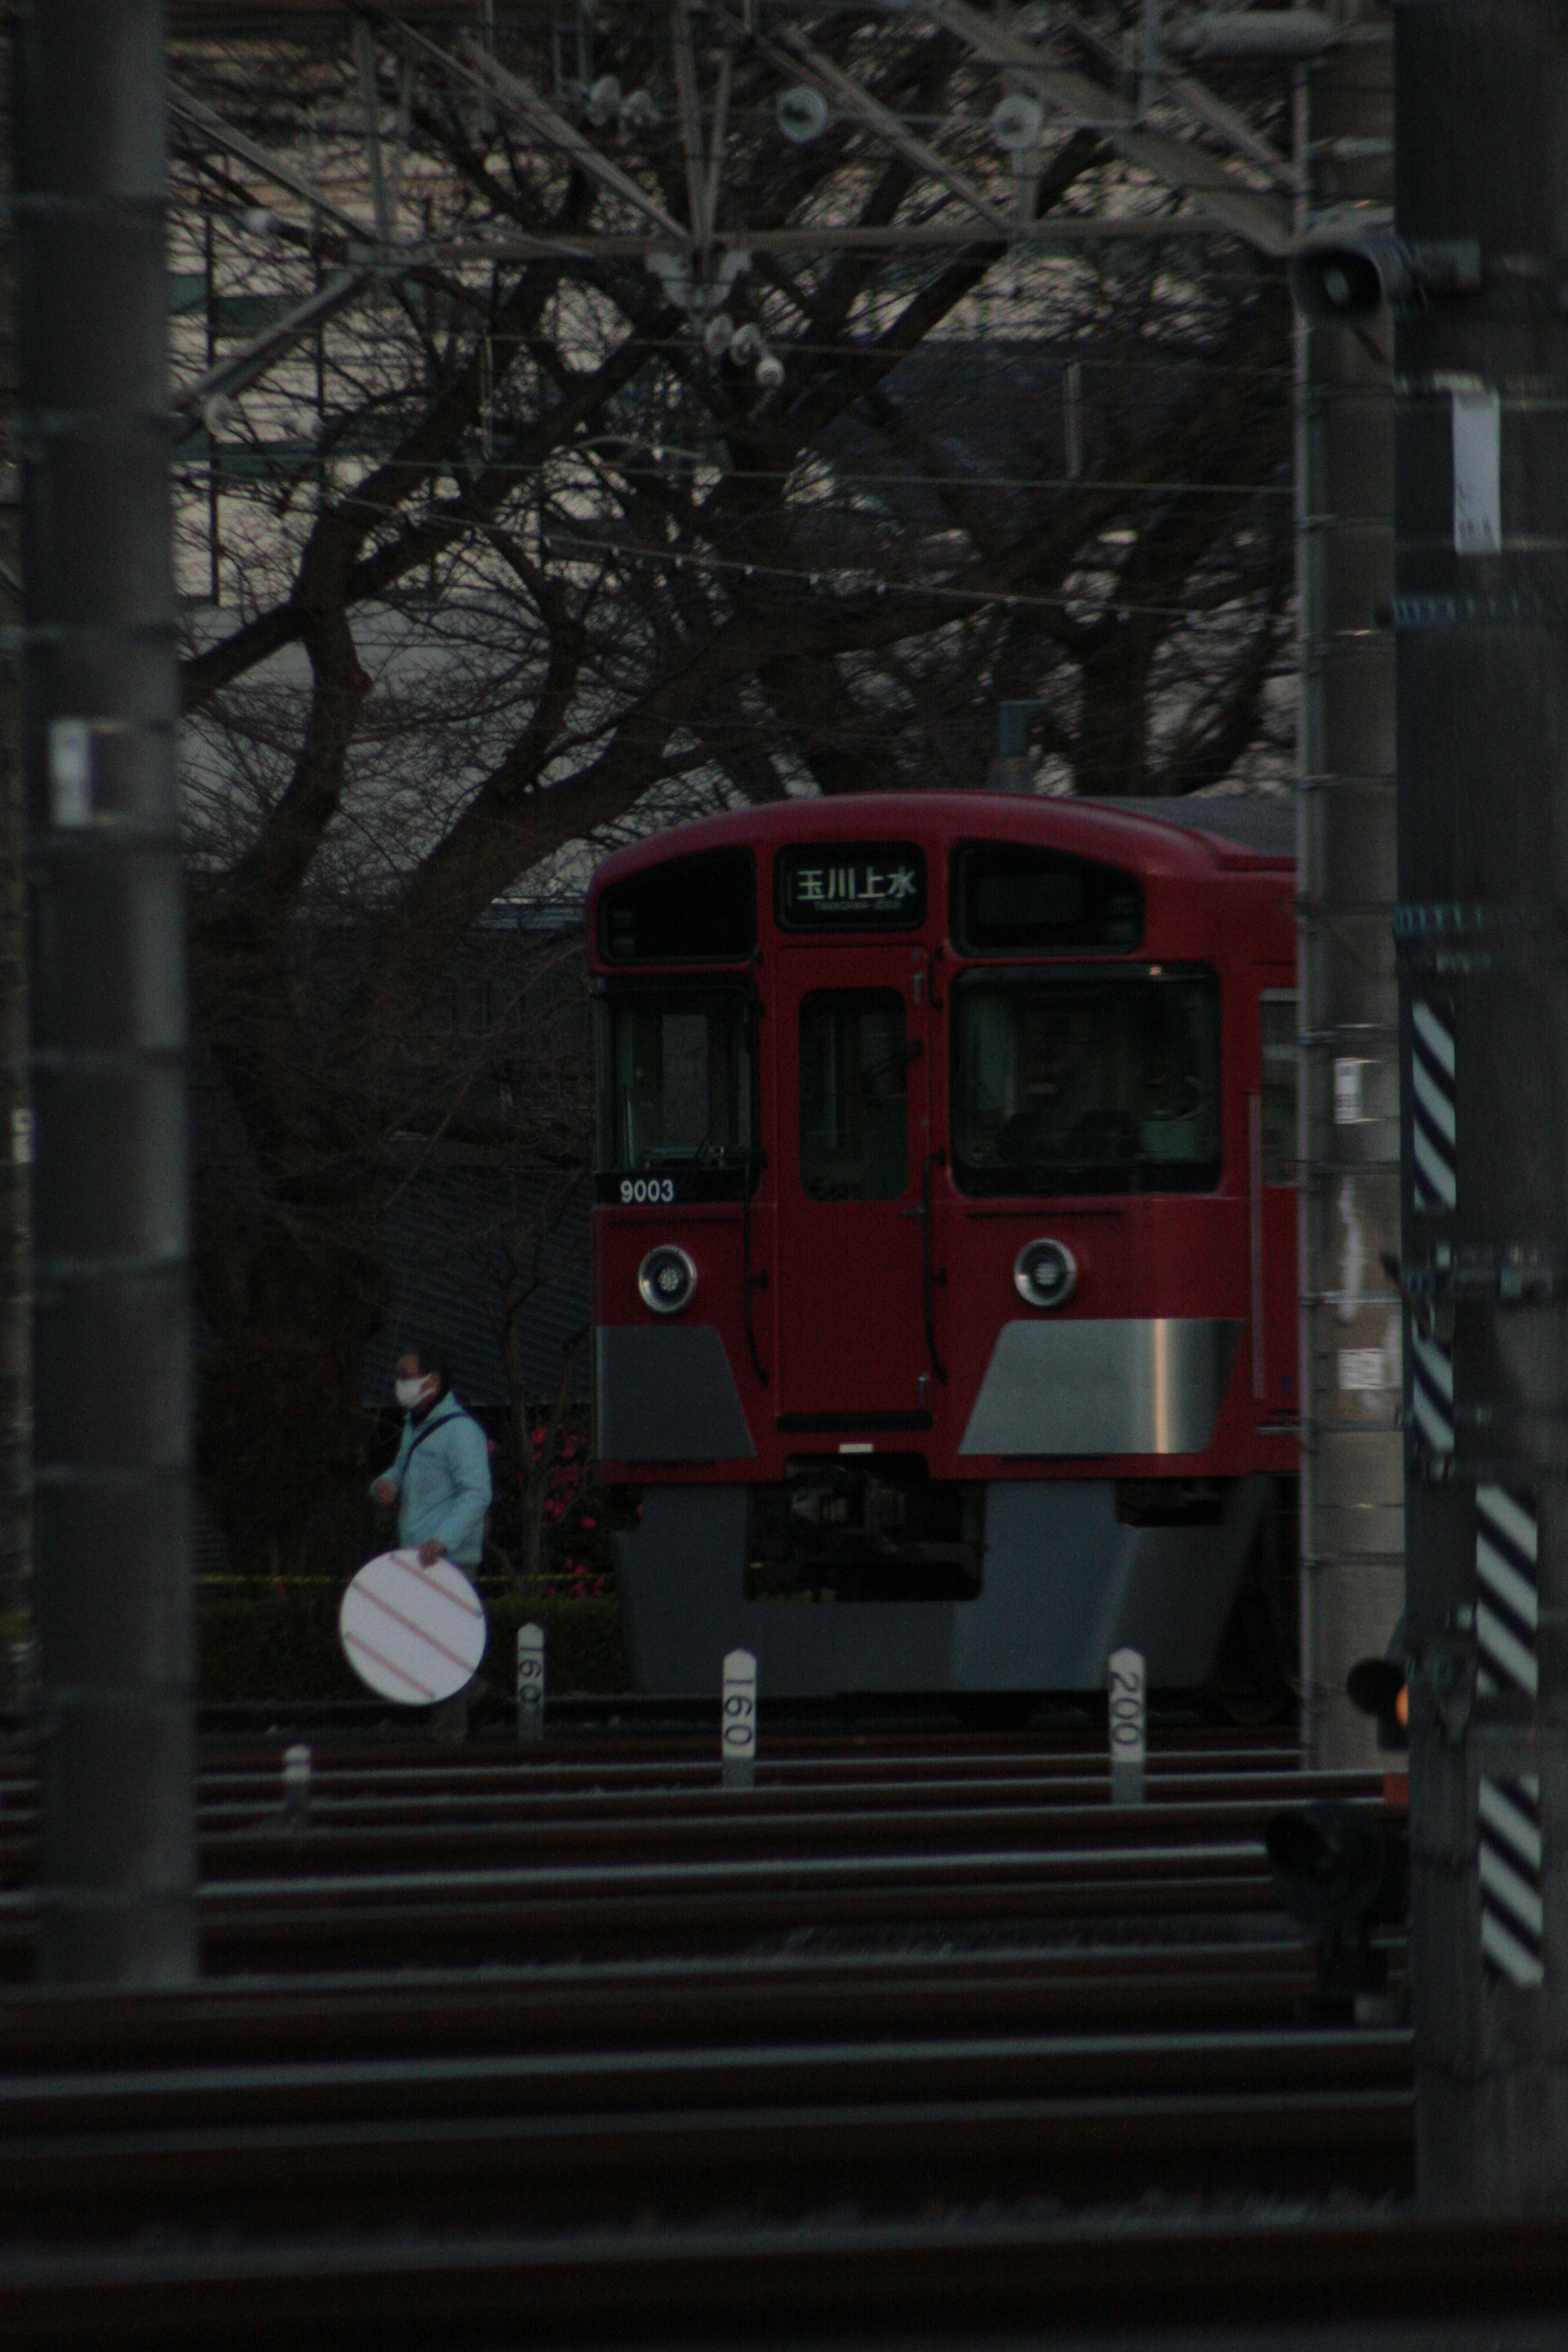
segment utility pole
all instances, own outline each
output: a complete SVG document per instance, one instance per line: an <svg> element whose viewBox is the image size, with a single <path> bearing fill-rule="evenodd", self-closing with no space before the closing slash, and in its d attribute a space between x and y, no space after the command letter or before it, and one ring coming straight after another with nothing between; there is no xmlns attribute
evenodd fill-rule
<svg viewBox="0 0 1568 2352"><path fill-rule="evenodd" d="M996 751L985 779L985 788L992 792L1032 794L1035 786L1029 750L1029 721L1051 707L1039 700L1003 700L997 707L997 730Z"/></svg>
<svg viewBox="0 0 1568 2352"><path fill-rule="evenodd" d="M1393 581L1393 399L1388 313L1349 323L1319 310L1297 326L1300 707L1299 894L1300 1000L1301 1608L1302 1733L1309 1759L1324 1769L1372 1762L1376 1731L1345 1698L1346 1675L1362 1656L1381 1655L1404 1603L1403 1449L1396 1422L1400 1376L1400 1304L1381 1261L1397 1253L1399 1223L1397 1004L1392 925L1394 851L1394 644L1380 620ZM1338 43L1297 77L1296 152L1303 183L1303 229L1390 205L1393 137L1392 26L1384 0L1349 0L1338 12Z"/></svg>
<svg viewBox="0 0 1568 2352"><path fill-rule="evenodd" d="M24 728L32 923L33 1092L37 1116L35 1585L40 1657L39 1969L46 1980L172 1984L195 1973L187 1154L184 929L174 768L177 682L166 461L163 26L162 0L47 0L15 15L17 122L16 225L24 499Z"/></svg>
<svg viewBox="0 0 1568 2352"><path fill-rule="evenodd" d="M21 618L20 474L14 431L17 401L15 248L10 244L0 257L0 614L8 649L0 659L0 1706L25 1718L32 1700L31 1476L31 1191L32 1118L28 1074L26 917L26 825L21 735L20 675L15 649ZM0 46L4 117L14 120L12 58L9 41ZM0 180L8 204L12 191L12 155L0 156Z"/></svg>
<svg viewBox="0 0 1568 2352"><path fill-rule="evenodd" d="M1561 164L1568 103L1568 16L1550 0L1429 0L1397 9L1395 243L1381 260L1385 284L1397 286L1396 566L1400 953L1404 1070L1404 1280L1409 1298L1408 1524L1414 1976L1419 2189L1431 2208L1511 2214L1568 2205L1568 192Z"/></svg>

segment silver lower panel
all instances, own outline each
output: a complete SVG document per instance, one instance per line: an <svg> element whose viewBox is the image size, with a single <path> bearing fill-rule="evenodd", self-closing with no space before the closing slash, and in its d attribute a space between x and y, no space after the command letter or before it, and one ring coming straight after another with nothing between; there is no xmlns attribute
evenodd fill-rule
<svg viewBox="0 0 1568 2352"><path fill-rule="evenodd" d="M637 1462L718 1461L754 1457L755 1450L721 1332L712 1326L677 1324L669 1326L596 1327L594 1334L595 1450L603 1458Z"/></svg>
<svg viewBox="0 0 1568 2352"><path fill-rule="evenodd" d="M1274 1482L1260 1475L1237 1482L1220 1526L1163 1528L1118 1525L1111 1481L1000 1482L988 1486L984 1585L969 1601L825 1604L748 1601L744 1596L747 1494L742 1486L647 1488L638 1529L616 1538L619 1590L635 1685L641 1690L671 1696L717 1695L725 1652L742 1646L756 1654L763 1696L803 1696L884 1692L1104 1690L1110 1653L1127 1644L1142 1652L1152 1685L1189 1688L1205 1681Z"/></svg>
<svg viewBox="0 0 1568 2352"><path fill-rule="evenodd" d="M1201 1453L1209 1443L1243 1329L1239 1320L1214 1318L1076 1318L1009 1321L1000 1332L959 1451L964 1455L1064 1456L1173 1455Z"/></svg>

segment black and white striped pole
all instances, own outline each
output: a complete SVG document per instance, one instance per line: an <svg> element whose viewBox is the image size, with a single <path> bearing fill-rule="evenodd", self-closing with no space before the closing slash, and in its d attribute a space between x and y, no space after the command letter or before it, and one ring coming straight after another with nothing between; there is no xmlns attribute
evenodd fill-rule
<svg viewBox="0 0 1568 2352"><path fill-rule="evenodd" d="M1396 215L1388 251L1395 294L1399 903L1396 909L1404 1066L1402 1281L1406 1310L1407 1653L1410 1662L1412 1925L1419 2192L1429 2209L1500 2214L1568 2208L1568 1645L1558 1632L1568 1600L1568 191L1559 162L1568 108L1568 16L1547 0L1425 0L1395 9Z"/></svg>

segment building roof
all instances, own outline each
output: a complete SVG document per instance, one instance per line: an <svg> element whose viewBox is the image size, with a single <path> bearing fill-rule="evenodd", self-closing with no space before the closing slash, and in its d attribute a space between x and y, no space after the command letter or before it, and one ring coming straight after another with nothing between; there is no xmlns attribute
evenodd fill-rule
<svg viewBox="0 0 1568 2352"><path fill-rule="evenodd" d="M425 1340L444 1348L450 1360L453 1387L466 1404L483 1408L506 1406L510 1399L500 1330L509 1286L527 1293L519 1314L524 1385L531 1403L544 1405L554 1401L567 1344L590 1323L589 1187L555 1170L458 1167L427 1173L416 1179L387 1212L383 1230L392 1294L386 1323L367 1349L362 1378L362 1401L374 1410L391 1406L396 1359L408 1345ZM579 1402L590 1392L586 1350L576 1360L569 1393ZM513 1270L521 1255L528 1267L521 1283Z"/></svg>

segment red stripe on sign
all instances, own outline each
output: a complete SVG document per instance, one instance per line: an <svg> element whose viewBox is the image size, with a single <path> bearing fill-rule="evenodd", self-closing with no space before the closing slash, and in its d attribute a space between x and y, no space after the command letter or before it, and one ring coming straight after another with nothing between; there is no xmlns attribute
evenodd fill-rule
<svg viewBox="0 0 1568 2352"><path fill-rule="evenodd" d="M483 1617L483 1605L468 1597L469 1590L466 1578L462 1580L463 1590L457 1591L434 1578L434 1567L444 1564L455 1567L455 1563L437 1561L431 1569L426 1569L415 1551L397 1551L387 1556L409 1573L416 1573L436 1583L436 1589L455 1606L459 1607L471 1616Z"/></svg>
<svg viewBox="0 0 1568 2352"><path fill-rule="evenodd" d="M468 1661L445 1644L435 1635L385 1601L369 1586L362 1588L363 1597L371 1601L425 1643L437 1651L467 1674L474 1671Z"/></svg>
<svg viewBox="0 0 1568 2352"><path fill-rule="evenodd" d="M426 1702L434 1700L436 1694L400 1666L384 1656L361 1637L345 1628L342 1637L345 1646L361 1651L384 1671L403 1680Z"/></svg>

